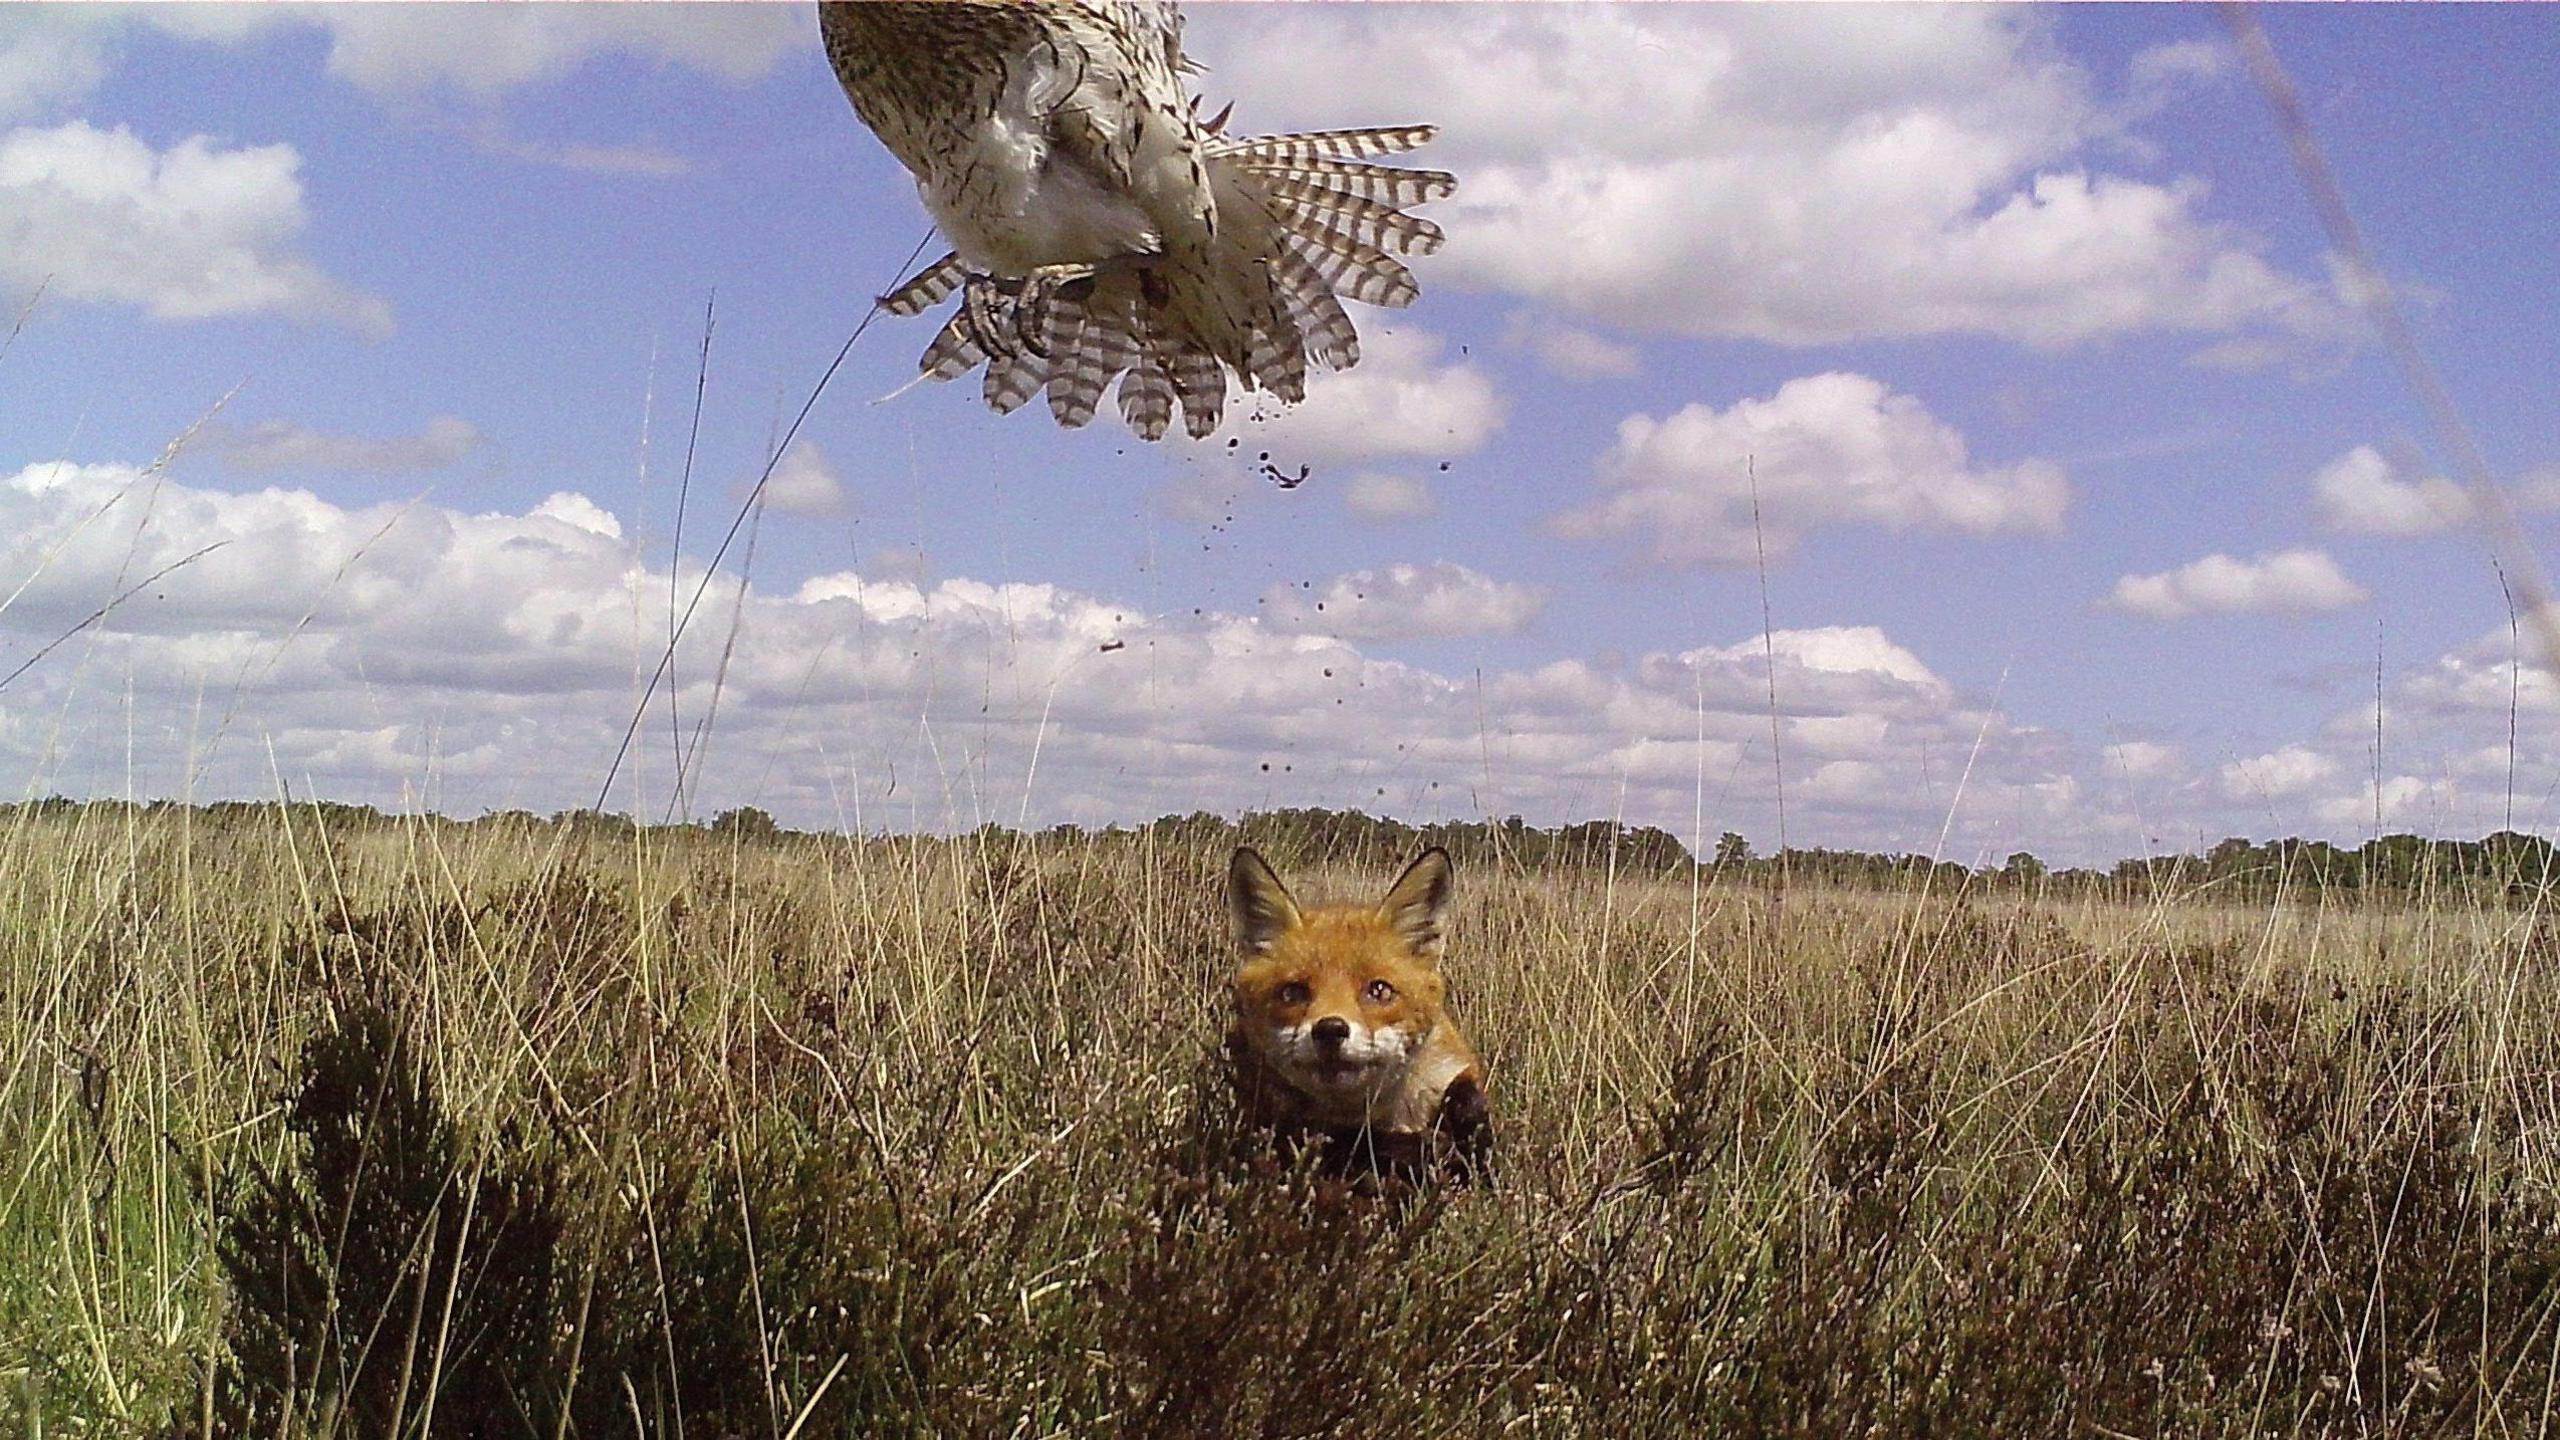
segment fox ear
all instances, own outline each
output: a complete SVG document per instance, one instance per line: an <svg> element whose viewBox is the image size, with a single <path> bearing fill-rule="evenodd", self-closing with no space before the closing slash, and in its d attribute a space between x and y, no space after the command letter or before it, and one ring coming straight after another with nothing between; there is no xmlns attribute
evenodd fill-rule
<svg viewBox="0 0 2560 1440"><path fill-rule="evenodd" d="M1228 870L1228 906L1239 942L1247 951L1264 952L1280 934L1299 926L1302 917L1298 905L1267 862L1251 847L1240 847L1233 853Z"/></svg>
<svg viewBox="0 0 2560 1440"><path fill-rule="evenodd" d="M1446 850L1435 846L1425 851L1401 875L1377 909L1416 953L1436 961L1442 950L1441 919L1453 886L1452 862Z"/></svg>

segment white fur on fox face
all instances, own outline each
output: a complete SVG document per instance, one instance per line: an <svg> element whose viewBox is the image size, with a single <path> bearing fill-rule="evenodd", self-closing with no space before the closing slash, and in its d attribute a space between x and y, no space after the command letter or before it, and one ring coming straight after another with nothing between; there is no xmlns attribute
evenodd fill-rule
<svg viewBox="0 0 2560 1440"><path fill-rule="evenodd" d="M1402 1028L1372 1027L1351 1019L1349 1034L1329 1053L1314 1038L1315 1017L1301 1024L1272 1027L1276 1057L1293 1079L1312 1088L1342 1090L1373 1089L1400 1071L1410 1052L1413 1040Z"/></svg>

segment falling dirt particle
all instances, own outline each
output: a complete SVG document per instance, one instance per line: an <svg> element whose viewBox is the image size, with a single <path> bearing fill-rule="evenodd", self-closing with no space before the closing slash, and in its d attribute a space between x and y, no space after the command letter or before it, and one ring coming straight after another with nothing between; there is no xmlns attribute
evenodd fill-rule
<svg viewBox="0 0 2560 1440"><path fill-rule="evenodd" d="M1259 766L1262 772L1267 773L1272 769L1268 762L1264 762Z"/></svg>
<svg viewBox="0 0 2560 1440"><path fill-rule="evenodd" d="M1330 668L1326 668L1321 672L1325 678L1331 678L1335 672Z"/></svg>
<svg viewBox="0 0 2560 1440"><path fill-rule="evenodd" d="M1439 463L1438 468L1440 472L1445 473L1449 472L1452 467L1450 462L1444 461Z"/></svg>
<svg viewBox="0 0 2560 1440"><path fill-rule="evenodd" d="M1111 653L1125 649L1125 641L1119 640L1114 640L1100 644L1099 649L1100 653Z"/></svg>

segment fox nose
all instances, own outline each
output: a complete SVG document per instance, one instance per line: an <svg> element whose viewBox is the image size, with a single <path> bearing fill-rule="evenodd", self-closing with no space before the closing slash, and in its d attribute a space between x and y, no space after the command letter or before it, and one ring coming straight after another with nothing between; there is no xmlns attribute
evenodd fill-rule
<svg viewBox="0 0 2560 1440"><path fill-rule="evenodd" d="M1340 1016L1329 1016L1318 1020L1314 1025L1311 1032L1318 1047L1328 1052L1338 1051L1350 1037L1351 1029L1349 1022Z"/></svg>

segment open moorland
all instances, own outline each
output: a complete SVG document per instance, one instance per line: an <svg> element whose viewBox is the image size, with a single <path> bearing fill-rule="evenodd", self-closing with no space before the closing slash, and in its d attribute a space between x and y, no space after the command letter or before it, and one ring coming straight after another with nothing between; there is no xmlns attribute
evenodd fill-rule
<svg viewBox="0 0 2560 1440"><path fill-rule="evenodd" d="M0 827L0 1409L17 1433L375 1436L1307 1435L2543 1435L2558 1412L2560 951L2537 885L2369 896L1940 881L1858 889L1751 869L1463 856L1448 970L1454 1003L1490 1063L1499 1142L1491 1184L1371 1195L1289 1168L1232 1119L1214 1058L1230 957L1217 877L1239 832L1265 848L1303 894L1368 895L1402 856L1340 864L1292 834L1238 831L864 840L531 821L354 820L322 807L18 807Z"/></svg>

